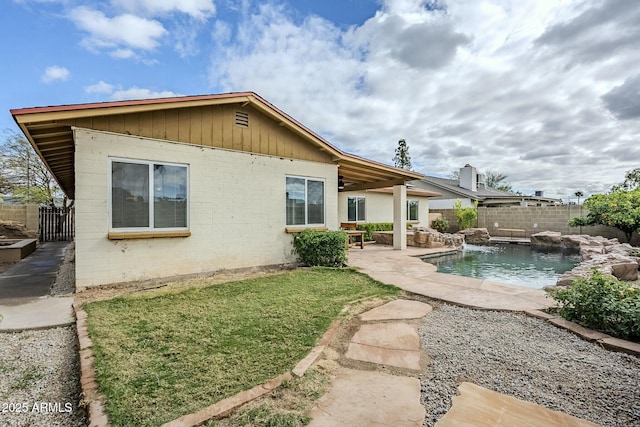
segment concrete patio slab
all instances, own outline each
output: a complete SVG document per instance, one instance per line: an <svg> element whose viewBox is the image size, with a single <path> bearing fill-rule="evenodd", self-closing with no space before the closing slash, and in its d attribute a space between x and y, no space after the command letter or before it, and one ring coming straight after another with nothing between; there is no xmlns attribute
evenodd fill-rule
<svg viewBox="0 0 640 427"><path fill-rule="evenodd" d="M466 426L483 427L510 427L514 426L525 427L536 427L540 426L553 427L594 427L598 425L561 412L554 411L533 403L524 401L466 382L457 387L460 395L453 397L453 407L436 423L436 427L462 427Z"/></svg>
<svg viewBox="0 0 640 427"><path fill-rule="evenodd" d="M75 316L72 306L73 302L73 298L69 297L44 297L37 299L30 299L24 300L22 304L18 305L0 305L0 332L7 332L67 326L75 323Z"/></svg>
<svg viewBox="0 0 640 427"><path fill-rule="evenodd" d="M317 403L309 414L313 418L308 427L364 426L375 427L402 426L411 427L421 427L425 416L425 409L420 403L420 382L417 378L401 377L378 372L362 371L341 368L333 381L331 389Z"/></svg>
<svg viewBox="0 0 640 427"><path fill-rule="evenodd" d="M359 316L362 321L398 320L399 319L414 319L423 317L432 311L432 307L428 304L417 301L405 300L395 300L363 313Z"/></svg>

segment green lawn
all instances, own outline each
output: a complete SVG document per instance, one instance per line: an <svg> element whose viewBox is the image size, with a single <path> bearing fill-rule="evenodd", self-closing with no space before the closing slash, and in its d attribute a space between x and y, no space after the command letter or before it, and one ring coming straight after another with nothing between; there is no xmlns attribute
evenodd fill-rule
<svg viewBox="0 0 640 427"><path fill-rule="evenodd" d="M397 288L379 283L364 275L349 269L331 269L314 268L293 271L278 275L190 289L182 292L120 298L85 304L95 357L94 363L100 390L107 398L107 409L112 426L155 426L203 408L290 370L306 355L347 303L366 298L395 296L400 292Z"/></svg>

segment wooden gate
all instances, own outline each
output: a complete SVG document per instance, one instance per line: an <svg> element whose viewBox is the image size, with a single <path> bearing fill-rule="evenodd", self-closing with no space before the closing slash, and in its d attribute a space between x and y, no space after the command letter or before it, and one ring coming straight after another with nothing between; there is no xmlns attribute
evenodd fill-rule
<svg viewBox="0 0 640 427"><path fill-rule="evenodd" d="M72 241L74 237L74 208L39 207L39 220L40 242L55 241Z"/></svg>

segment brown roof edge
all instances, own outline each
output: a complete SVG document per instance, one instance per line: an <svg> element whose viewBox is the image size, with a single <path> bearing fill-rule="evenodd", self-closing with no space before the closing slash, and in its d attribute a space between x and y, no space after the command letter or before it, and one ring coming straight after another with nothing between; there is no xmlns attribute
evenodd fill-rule
<svg viewBox="0 0 640 427"><path fill-rule="evenodd" d="M10 112L13 116L40 113L54 112L83 110L107 108L129 106L148 105L207 100L232 98L239 97L256 97L262 99L256 94L252 92L231 92L222 94L197 95L170 97L131 100L113 101L90 103L72 104L53 106L31 107L16 109L11 109Z"/></svg>
<svg viewBox="0 0 640 427"><path fill-rule="evenodd" d="M389 165L373 160L362 157L346 152L342 152L345 160L352 160L352 161L365 163L374 164L379 167L387 168L390 171L394 171L398 173L406 176L411 177L412 180L417 179L422 179L425 175L420 173L404 169Z"/></svg>

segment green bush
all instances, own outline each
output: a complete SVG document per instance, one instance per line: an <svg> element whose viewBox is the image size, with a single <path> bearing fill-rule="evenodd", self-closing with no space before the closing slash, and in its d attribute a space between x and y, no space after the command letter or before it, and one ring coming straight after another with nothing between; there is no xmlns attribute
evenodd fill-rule
<svg viewBox="0 0 640 427"><path fill-rule="evenodd" d="M462 201L459 199L457 199L454 204L453 209L457 219L458 220L459 230L467 229L473 227L477 222L477 211L478 203L476 200L473 207L462 208Z"/></svg>
<svg viewBox="0 0 640 427"><path fill-rule="evenodd" d="M445 233L448 231L449 227L449 222L444 218L440 217L433 220L431 224L431 228L441 233Z"/></svg>
<svg viewBox="0 0 640 427"><path fill-rule="evenodd" d="M621 282L614 277L595 271L590 278L582 279L575 279L569 287L550 287L545 289L559 304L558 313L568 320L574 321L585 327L601 331L625 339L640 341L640 288L627 282Z"/></svg>
<svg viewBox="0 0 640 427"><path fill-rule="evenodd" d="M346 254L347 234L342 231L331 231L321 232L310 230L305 230L294 235L293 243L294 251L298 256L300 263L309 266L341 267L346 265L347 258Z"/></svg>
<svg viewBox="0 0 640 427"><path fill-rule="evenodd" d="M378 231L393 231L393 223L382 222L384 223L365 223L357 225L357 229L360 230L365 231L365 241L373 241L373 232Z"/></svg>

